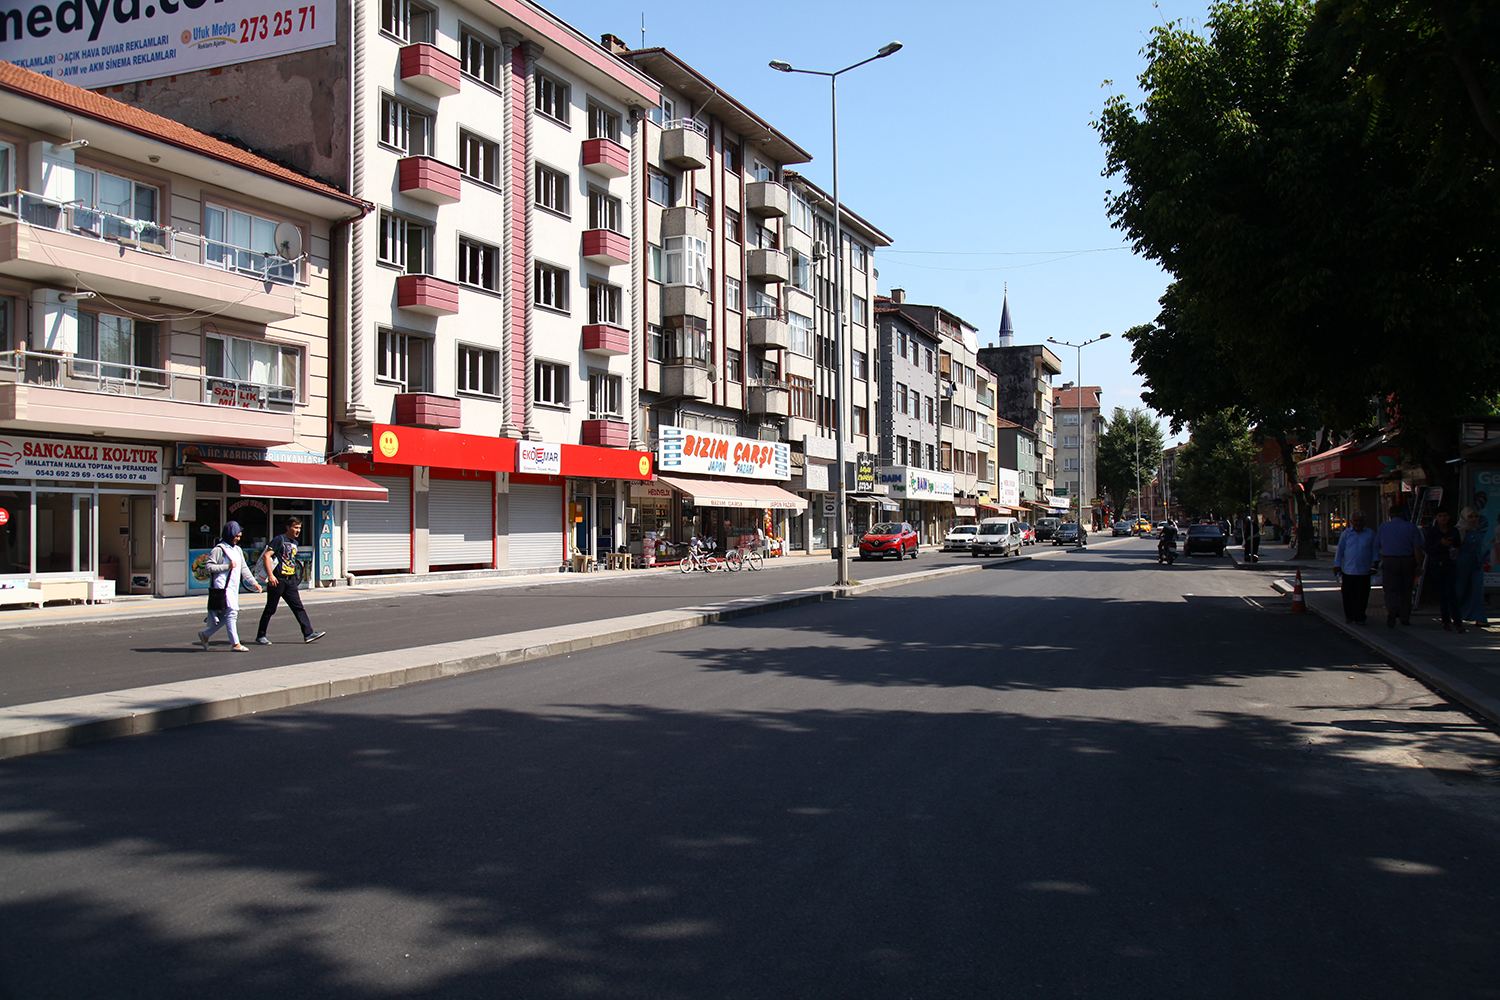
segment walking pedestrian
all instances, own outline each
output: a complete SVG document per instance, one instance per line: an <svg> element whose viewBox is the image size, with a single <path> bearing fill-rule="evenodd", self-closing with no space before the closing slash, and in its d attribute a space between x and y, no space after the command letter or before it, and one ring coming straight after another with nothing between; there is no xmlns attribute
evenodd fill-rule
<svg viewBox="0 0 1500 1000"><path fill-rule="evenodd" d="M1486 533L1481 525L1478 511L1472 507L1466 507L1461 511L1459 528L1462 534L1462 541L1454 566L1458 616L1459 622L1472 621L1477 627L1487 627L1488 623L1484 599L1484 564Z"/></svg>
<svg viewBox="0 0 1500 1000"><path fill-rule="evenodd" d="M1376 530L1376 565L1380 568L1383 582L1383 594L1387 615L1387 627L1394 627L1398 619L1405 625L1410 625L1411 606L1416 577L1418 554L1423 551L1424 540L1421 532L1407 520L1407 508L1399 502L1390 509L1390 518Z"/></svg>
<svg viewBox="0 0 1500 1000"><path fill-rule="evenodd" d="M1334 559L1334 571L1339 578L1346 623L1365 624L1371 586L1372 569L1376 553L1376 532L1366 527L1364 511L1356 510L1351 514L1349 526L1340 535Z"/></svg>
<svg viewBox="0 0 1500 1000"><path fill-rule="evenodd" d="M1433 588L1438 598L1443 630L1466 631L1458 612L1454 556L1462 543L1461 535L1453 525L1451 512L1440 509L1435 515L1433 524L1424 531L1424 548L1426 555L1423 572L1429 585Z"/></svg>
<svg viewBox="0 0 1500 1000"><path fill-rule="evenodd" d="M205 629L197 634L198 644L207 651L210 637L222 626L227 628L234 652L248 652L248 648L241 643L238 634L239 593L242 580L259 593L262 589L248 566L245 555L239 545L242 529L238 522L230 521L224 525L220 540L209 554L205 566L211 575Z"/></svg>
<svg viewBox="0 0 1500 1000"><path fill-rule="evenodd" d="M272 644L266 634L271 619L277 609L279 602L284 601L292 611L301 629L305 643L315 642L327 633L313 630L300 596L297 563L297 541L300 535L301 519L293 516L286 523L282 534L275 536L267 546L262 558L267 581L267 601L259 623L256 643L262 645Z"/></svg>

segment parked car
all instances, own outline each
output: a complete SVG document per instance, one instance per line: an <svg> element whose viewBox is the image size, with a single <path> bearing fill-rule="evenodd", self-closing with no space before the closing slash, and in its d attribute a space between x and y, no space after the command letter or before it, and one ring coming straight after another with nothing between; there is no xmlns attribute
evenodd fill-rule
<svg viewBox="0 0 1500 1000"><path fill-rule="evenodd" d="M1020 524L1015 518L988 518L981 522L971 550L971 556L992 555L1006 556L1019 553L1021 544Z"/></svg>
<svg viewBox="0 0 1500 1000"><path fill-rule="evenodd" d="M1059 527L1052 537L1053 545L1087 543L1087 533L1078 522L1067 522Z"/></svg>
<svg viewBox="0 0 1500 1000"><path fill-rule="evenodd" d="M859 539L859 555L862 560L878 557L896 556L899 560L909 554L914 560L918 556L918 535L911 525L905 522L882 522L874 525Z"/></svg>
<svg viewBox="0 0 1500 1000"><path fill-rule="evenodd" d="M1026 522L1020 522L1021 540L1023 545L1035 545L1037 540L1035 526Z"/></svg>
<svg viewBox="0 0 1500 1000"><path fill-rule="evenodd" d="M1133 532L1133 527L1130 523L1123 521L1115 521L1112 527L1111 533L1113 537L1132 536Z"/></svg>
<svg viewBox="0 0 1500 1000"><path fill-rule="evenodd" d="M966 551L970 549L978 532L979 528L978 524L964 524L955 526L946 533L942 546L942 551Z"/></svg>
<svg viewBox="0 0 1500 1000"><path fill-rule="evenodd" d="M1219 524L1192 524L1187 528L1183 551L1185 555L1190 556L1197 552L1204 552L1220 556L1225 554L1227 536Z"/></svg>
<svg viewBox="0 0 1500 1000"><path fill-rule="evenodd" d="M1060 518L1052 517L1042 517L1036 523L1036 537L1040 540L1050 540L1062 522Z"/></svg>

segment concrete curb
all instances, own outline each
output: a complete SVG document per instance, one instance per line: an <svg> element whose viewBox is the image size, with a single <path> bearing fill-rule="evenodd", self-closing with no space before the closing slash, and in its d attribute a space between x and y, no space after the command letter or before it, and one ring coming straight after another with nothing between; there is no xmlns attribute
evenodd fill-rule
<svg viewBox="0 0 1500 1000"><path fill-rule="evenodd" d="M1377 653L1402 671L1458 702L1476 714L1493 724L1500 725L1500 700L1421 658L1407 653L1381 641L1377 632L1367 627L1355 627L1311 601L1307 601L1309 611ZM1287 580L1275 580L1270 587L1282 595L1291 594L1294 584Z"/></svg>

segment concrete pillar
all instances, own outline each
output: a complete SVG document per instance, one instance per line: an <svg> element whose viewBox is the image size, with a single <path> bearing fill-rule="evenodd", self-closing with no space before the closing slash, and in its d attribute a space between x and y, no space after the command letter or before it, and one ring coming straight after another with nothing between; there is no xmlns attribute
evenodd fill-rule
<svg viewBox="0 0 1500 1000"><path fill-rule="evenodd" d="M412 573L417 574L429 573L430 563L429 507L430 473L429 467L414 467L412 482Z"/></svg>

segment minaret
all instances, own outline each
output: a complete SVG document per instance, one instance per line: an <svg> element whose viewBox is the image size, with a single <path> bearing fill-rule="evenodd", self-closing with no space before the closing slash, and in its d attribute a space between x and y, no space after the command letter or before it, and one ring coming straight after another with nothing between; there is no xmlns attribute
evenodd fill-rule
<svg viewBox="0 0 1500 1000"><path fill-rule="evenodd" d="M1002 310L998 334L998 347L1007 348L1013 346L1013 339L1014 333L1008 308L1008 283L1005 287Z"/></svg>

